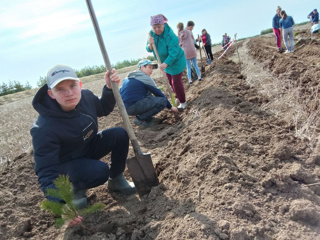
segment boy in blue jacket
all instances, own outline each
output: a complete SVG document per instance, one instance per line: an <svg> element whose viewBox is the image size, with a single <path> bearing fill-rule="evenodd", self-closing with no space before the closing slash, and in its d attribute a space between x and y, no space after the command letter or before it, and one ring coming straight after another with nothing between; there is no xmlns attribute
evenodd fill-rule
<svg viewBox="0 0 320 240"><path fill-rule="evenodd" d="M73 69L64 65L57 65L49 70L47 77L47 84L41 87L36 94L32 102L34 108L39 114L30 131L32 136L32 140L34 151L35 169L41 189L45 193L48 188L55 188L54 181L60 175L67 175L72 183L74 194L74 203L79 209L87 206L86 190L104 184L107 180L109 190L114 191L119 191L126 194L132 194L136 192L134 184L126 180L123 175L128 152L129 142L127 132L121 128L114 128L103 130L98 133L98 124L97 117L106 116L114 109L115 101L109 79L109 74L108 70L105 76L106 83L103 87L102 96L99 98L90 91L82 88L82 84ZM109 168L108 164L98 160L111 152L111 167ZM120 79L113 69L110 79L119 85ZM58 201L63 200L47 197L49 200Z"/></svg>
<svg viewBox="0 0 320 240"><path fill-rule="evenodd" d="M317 9L314 9L307 17L310 19L311 25L318 24L319 22L319 12L318 14Z"/></svg>
<svg viewBox="0 0 320 240"><path fill-rule="evenodd" d="M173 112L178 113L178 109L172 106L165 96L157 86L154 80L150 77L152 73L154 68L157 68L157 64L152 63L149 59L142 59L138 64L138 70L133 72L129 73L126 79L124 79L122 86L120 90L120 94L122 98L128 114L136 117L133 121L134 125L145 127L149 127L153 125L154 121L153 116L160 112L166 107Z"/></svg>

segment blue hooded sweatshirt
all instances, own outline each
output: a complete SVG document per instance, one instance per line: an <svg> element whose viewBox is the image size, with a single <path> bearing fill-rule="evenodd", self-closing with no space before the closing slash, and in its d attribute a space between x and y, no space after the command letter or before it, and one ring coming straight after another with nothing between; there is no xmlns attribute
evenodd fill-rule
<svg viewBox="0 0 320 240"><path fill-rule="evenodd" d="M280 28L279 22L281 18L282 17L277 14L275 14L274 18L273 16L272 26L273 28L278 29Z"/></svg>
<svg viewBox="0 0 320 240"><path fill-rule="evenodd" d="M316 10L316 14L315 15L313 10L308 16L308 19L310 17L312 22L317 23L319 22L319 14Z"/></svg>
<svg viewBox="0 0 320 240"><path fill-rule="evenodd" d="M281 19L279 22L280 28L285 29L287 29L293 27L294 23L295 25L293 18L291 16L287 16L286 19Z"/></svg>
<svg viewBox="0 0 320 240"><path fill-rule="evenodd" d="M39 114L30 131L31 132L34 151L35 169L41 189L45 194L47 188L55 188L53 181L59 176L59 165L64 162L86 156L86 147L98 132L98 124L97 117L108 115L113 109L115 105L115 101L112 90L104 86L101 98L100 99L88 90L81 90L81 100L74 110L67 112L63 111L57 101L50 98L47 92L48 88L46 84L37 91L32 103L33 107Z"/></svg>
<svg viewBox="0 0 320 240"><path fill-rule="evenodd" d="M125 107L128 107L132 105L140 100L144 99L148 94L150 92L155 96L159 97L163 97L167 99L165 96L157 86L153 79L149 76L143 72L139 70L136 70L136 71L129 73L127 77L123 82L120 90L120 94L123 100ZM167 101L167 108L171 110L172 106L168 100Z"/></svg>

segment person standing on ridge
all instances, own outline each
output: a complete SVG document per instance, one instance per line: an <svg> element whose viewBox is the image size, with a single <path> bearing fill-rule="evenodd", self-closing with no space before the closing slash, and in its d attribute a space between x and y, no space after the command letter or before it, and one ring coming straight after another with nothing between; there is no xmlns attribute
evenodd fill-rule
<svg viewBox="0 0 320 240"><path fill-rule="evenodd" d="M283 9L280 14L281 14L282 19L279 22L280 28L282 29L284 41L285 45L287 49L285 53L293 53L294 51L294 46L293 29L294 21L292 17L291 16L287 16L286 12ZM288 36L290 40L290 44L289 46L288 40Z"/></svg>
<svg viewBox="0 0 320 240"><path fill-rule="evenodd" d="M318 14L317 9L314 9L307 17L310 19L311 25L318 24L319 22L319 12Z"/></svg>
<svg viewBox="0 0 320 240"><path fill-rule="evenodd" d="M276 38L277 50L278 52L282 52L283 50L283 48L281 48L281 30L279 22L280 22L281 18L280 14L281 10L281 8L279 5L276 10L276 13L274 17L273 16L272 25L274 34Z"/></svg>
<svg viewBox="0 0 320 240"><path fill-rule="evenodd" d="M225 51L227 49L229 45L228 45L230 41L230 38L227 34L226 32L225 35L222 36L222 47Z"/></svg>

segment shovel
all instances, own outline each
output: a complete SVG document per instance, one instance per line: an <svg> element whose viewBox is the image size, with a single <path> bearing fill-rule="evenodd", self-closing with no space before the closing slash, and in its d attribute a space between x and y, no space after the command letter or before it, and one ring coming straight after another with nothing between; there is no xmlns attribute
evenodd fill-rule
<svg viewBox="0 0 320 240"><path fill-rule="evenodd" d="M209 57L207 53L206 49L204 45L202 45L203 49L204 52L207 57L206 63L208 63Z"/></svg>
<svg viewBox="0 0 320 240"><path fill-rule="evenodd" d="M159 181L155 172L150 153L142 153L141 149L139 145L136 137L133 130L127 113L118 88L117 83L110 81L112 86L112 90L124 123L127 132L131 141L132 146L134 150L135 156L131 158L127 159L127 164L129 172L132 178L138 193L140 197L144 196L150 192L152 187L158 185ZM91 0L86 0L87 5L97 38L100 48L107 70L111 71L112 70L110 62L99 27L94 10L92 5Z"/></svg>
<svg viewBox="0 0 320 240"><path fill-rule="evenodd" d="M201 65L201 72L204 73L205 73L205 67L203 63L202 54L200 43L199 41L199 49L200 53ZM198 38L199 40L199 36L198 34Z"/></svg>

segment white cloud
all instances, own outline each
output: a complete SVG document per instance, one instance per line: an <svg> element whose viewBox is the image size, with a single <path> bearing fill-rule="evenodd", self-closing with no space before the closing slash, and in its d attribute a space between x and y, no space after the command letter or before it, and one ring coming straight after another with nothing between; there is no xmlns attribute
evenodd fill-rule
<svg viewBox="0 0 320 240"><path fill-rule="evenodd" d="M9 6L3 6L0 10L1 19L0 20L0 27L2 32L2 42L5 42L7 37L8 42L23 40L26 43L37 43L40 41L51 39L60 38L68 34L69 35L84 28L86 22L88 22L89 17L88 13L84 11L86 8L84 1L82 5L77 4L77 1L71 0L42 1L37 0L28 2L22 1L16 1Z"/></svg>

